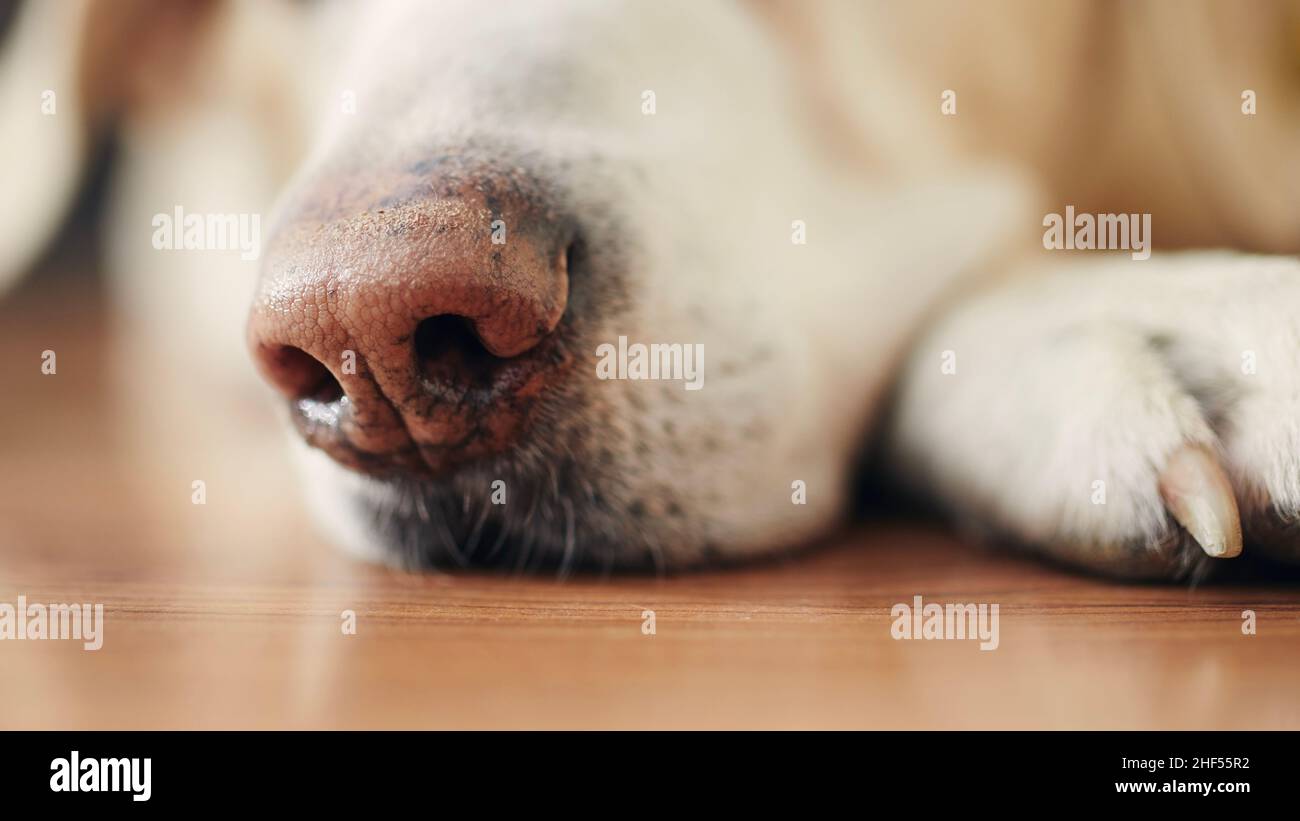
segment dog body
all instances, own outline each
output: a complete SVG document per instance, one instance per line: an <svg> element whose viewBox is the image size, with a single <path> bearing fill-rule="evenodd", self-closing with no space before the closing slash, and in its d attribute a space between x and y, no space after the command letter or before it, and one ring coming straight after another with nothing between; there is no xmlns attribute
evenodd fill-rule
<svg viewBox="0 0 1300 821"><path fill-rule="evenodd" d="M1242 25L1262 39L1296 20L1281 4L1238 26L1224 7L1131 4L1112 22L1091 4L859 4L564 2L336 4L304 9L232 1L183 24L193 56L167 87L144 89L122 105L111 258L128 336L126 385L193 385L141 428L194 459L182 417L210 415L214 389L227 401L249 395L240 318L253 295L252 345L265 371L283 376L282 349L304 350L334 376L348 405L297 397L304 486L325 532L359 554L399 563L500 561L666 567L756 556L810 540L842 518L864 446L878 445L888 470L972 521L1076 564L1122 575L1177 576L1204 570L1207 551L1231 554L1230 516L1215 482L1221 470L1260 548L1287 559L1297 550L1277 529L1300 513L1300 428L1296 423L1299 266L1285 257L1170 253L1194 245L1294 254L1296 81L1285 45L1240 47ZM391 317L435 315L402 277L450 247L474 258L503 230L502 254L565 246L564 315L548 336L546 386L509 416L484 406L469 426L411 387L420 383L389 363L414 332ZM1086 213L1149 214L1157 253L1073 256L1043 250L1044 217L1073 206ZM228 248L176 253L150 246L155 216L178 207L199 214L265 214L261 260L245 260ZM680 380L603 379L597 351L623 340L703 351L703 389L687 390ZM478 295L456 304L494 355L517 341L479 315ZM372 469L378 453L407 458L405 473ZM1215 52L1214 72L1176 68ZM1269 116L1239 111L1248 88ZM1086 74L1101 49L1106 78Z"/></svg>

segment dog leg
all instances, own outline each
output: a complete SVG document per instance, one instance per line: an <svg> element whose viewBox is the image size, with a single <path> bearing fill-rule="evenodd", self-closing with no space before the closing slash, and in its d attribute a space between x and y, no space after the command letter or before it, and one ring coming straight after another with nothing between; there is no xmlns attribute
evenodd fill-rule
<svg viewBox="0 0 1300 821"><path fill-rule="evenodd" d="M1062 560L1107 573L1138 578L1195 576L1240 550L1239 510L1249 550L1300 561L1300 540L1292 532L1300 521L1300 264L1289 259L1198 252L1142 260L1114 257L1064 264L1011 282L954 306L926 332L904 368L887 430L887 460L908 484L934 494L954 513Z"/></svg>

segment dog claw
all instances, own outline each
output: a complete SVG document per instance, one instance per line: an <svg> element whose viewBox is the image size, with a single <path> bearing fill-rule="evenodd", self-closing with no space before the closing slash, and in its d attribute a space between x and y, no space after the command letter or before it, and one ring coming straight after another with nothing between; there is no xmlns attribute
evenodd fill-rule
<svg viewBox="0 0 1300 821"><path fill-rule="evenodd" d="M1233 492L1224 472L1213 455L1201 446L1185 446L1172 455L1159 479L1159 490L1167 508L1174 517L1191 535L1207 554L1216 558L1232 558L1242 552L1242 534L1239 513Z"/></svg>

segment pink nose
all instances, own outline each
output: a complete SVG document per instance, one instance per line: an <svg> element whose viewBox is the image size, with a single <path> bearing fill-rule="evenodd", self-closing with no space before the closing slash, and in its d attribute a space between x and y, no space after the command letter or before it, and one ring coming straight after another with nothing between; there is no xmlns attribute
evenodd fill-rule
<svg viewBox="0 0 1300 821"><path fill-rule="evenodd" d="M306 439L346 465L373 473L412 472L437 474L460 463L505 450L524 433L532 408L567 358L556 340L568 299L571 234L522 172L438 167L431 176L409 173L386 180L310 186L287 208L268 252L248 326L249 347L263 377L292 401L295 422Z"/></svg>

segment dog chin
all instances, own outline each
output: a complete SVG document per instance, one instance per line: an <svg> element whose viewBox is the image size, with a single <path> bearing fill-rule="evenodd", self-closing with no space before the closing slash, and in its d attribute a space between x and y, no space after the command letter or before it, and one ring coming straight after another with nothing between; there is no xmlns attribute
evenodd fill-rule
<svg viewBox="0 0 1300 821"><path fill-rule="evenodd" d="M521 572L554 571L562 576L577 570L663 571L680 562L671 560L654 533L653 523L643 519L636 504L629 510L614 509L603 495L594 491L590 477L571 461L547 462L528 460L541 467L525 468L515 456L466 467L449 479L375 478L341 467L322 452L299 443L294 447L310 514L321 533L355 557L408 570L472 568L489 568Z"/></svg>

